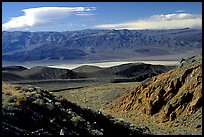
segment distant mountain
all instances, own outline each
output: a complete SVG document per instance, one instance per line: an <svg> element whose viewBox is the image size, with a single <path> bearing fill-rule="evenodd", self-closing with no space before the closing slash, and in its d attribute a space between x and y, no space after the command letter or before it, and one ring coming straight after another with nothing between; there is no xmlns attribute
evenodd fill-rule
<svg viewBox="0 0 204 137"><path fill-rule="evenodd" d="M65 60L86 58L88 59L109 58L107 59L116 58L133 57L142 55L146 56L157 55L163 55L170 54L172 50L176 51L186 49L193 49L202 47L202 30L186 28L184 29L158 30L94 30L89 29L87 30L76 31L56 32L24 32L18 31L12 32L2 31L2 57L3 61L22 61L45 60Z"/></svg>

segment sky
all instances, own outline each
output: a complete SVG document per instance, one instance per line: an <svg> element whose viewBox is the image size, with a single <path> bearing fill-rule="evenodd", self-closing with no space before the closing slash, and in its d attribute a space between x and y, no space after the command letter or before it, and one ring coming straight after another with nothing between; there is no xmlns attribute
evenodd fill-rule
<svg viewBox="0 0 204 137"><path fill-rule="evenodd" d="M2 2L2 30L5 31L70 31L88 29L127 29L131 30L152 29L166 29L187 28L185 27L194 28L202 28L202 2Z"/></svg>

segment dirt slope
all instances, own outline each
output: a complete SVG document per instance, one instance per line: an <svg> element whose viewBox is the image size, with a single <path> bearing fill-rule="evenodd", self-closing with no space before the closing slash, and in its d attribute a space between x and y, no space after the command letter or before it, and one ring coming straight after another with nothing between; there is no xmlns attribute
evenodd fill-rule
<svg viewBox="0 0 204 137"><path fill-rule="evenodd" d="M179 67L175 69L159 75L152 78L149 82L143 83L132 90L127 92L109 104L104 110L105 110L113 114L118 114L124 117L132 119L140 119L140 121L148 121L161 124L166 125L173 127L182 127L190 129L188 130L202 131L202 55L197 55L199 56L194 56L188 59L182 59Z"/></svg>

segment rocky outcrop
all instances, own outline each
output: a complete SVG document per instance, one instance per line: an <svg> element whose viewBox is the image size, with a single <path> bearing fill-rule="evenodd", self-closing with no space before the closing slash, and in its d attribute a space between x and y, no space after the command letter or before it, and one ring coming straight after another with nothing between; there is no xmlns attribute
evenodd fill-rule
<svg viewBox="0 0 204 137"><path fill-rule="evenodd" d="M189 117L194 114L201 111L201 115L202 115L202 66L202 57L201 55L195 56L188 59L183 60L178 68L159 75L152 78L149 82L145 82L131 90L127 92L123 95L109 104L110 105L104 109L115 114L123 113L123 116L128 115L128 113L133 112L130 114L136 113L140 113L148 117L154 117L156 122L162 123L166 123L174 121L178 121L184 118ZM193 123L196 125L199 123Z"/></svg>

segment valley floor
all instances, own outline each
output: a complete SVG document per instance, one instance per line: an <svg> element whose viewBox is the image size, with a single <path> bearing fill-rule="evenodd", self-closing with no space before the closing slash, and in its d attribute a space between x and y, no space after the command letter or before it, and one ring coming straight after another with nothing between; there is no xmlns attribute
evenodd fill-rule
<svg viewBox="0 0 204 137"><path fill-rule="evenodd" d="M68 64L52 65L48 67L58 68L71 69L72 69L76 68L80 66L85 65L96 66L104 68L109 67L115 66L123 64L132 63L143 63L155 65L176 65L180 62L178 61L150 61L146 60L148 61L144 61L140 60L142 61L118 61L111 62L107 61L107 62L94 63L78 64Z"/></svg>
<svg viewBox="0 0 204 137"><path fill-rule="evenodd" d="M82 65L93 65L101 67L108 67L121 64L134 62L141 62L153 64L168 65L173 65L178 64L178 63L181 59L182 58L186 58L191 56L200 54L202 53L201 49L197 49L193 50L188 50L184 52L181 52L173 54L160 55L150 56L151 55L143 56L137 56L115 59L107 58L109 59L99 59L101 58L94 59L84 58L73 60L46 60L34 61L20 62L2 61L2 66L6 66L17 65L24 66L28 68L30 68L36 66L51 66L57 68L65 68L72 69Z"/></svg>
<svg viewBox="0 0 204 137"><path fill-rule="evenodd" d="M50 61L44 62L34 62L36 61L30 62L19 63L17 62L11 62L3 61L3 66L16 66L23 66L29 68L37 66L46 66L54 68L72 69L85 65L96 66L103 68L115 66L123 64L132 63L143 63L155 65L177 65L179 64L179 60L142 60L122 61L118 60L120 61L115 60L117 61L110 61L92 62L80 62L76 61L75 63L69 63L69 61L54 61L51 63L48 62Z"/></svg>

